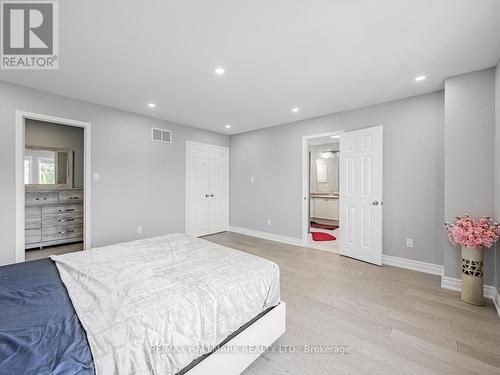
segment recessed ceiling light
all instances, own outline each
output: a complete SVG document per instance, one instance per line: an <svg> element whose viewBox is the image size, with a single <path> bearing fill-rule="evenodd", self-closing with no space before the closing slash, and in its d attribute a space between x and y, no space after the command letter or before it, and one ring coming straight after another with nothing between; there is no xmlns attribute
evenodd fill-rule
<svg viewBox="0 0 500 375"><path fill-rule="evenodd" d="M329 137L333 138L331 139L340 138L340 135L333 135Z"/></svg>
<svg viewBox="0 0 500 375"><path fill-rule="evenodd" d="M225 71L223 68L219 67L218 67L214 70L215 74L220 75L218 76L224 75Z"/></svg>
<svg viewBox="0 0 500 375"><path fill-rule="evenodd" d="M226 129L230 129L231 127L231 125L230 124L226 124L225 127Z"/></svg>
<svg viewBox="0 0 500 375"><path fill-rule="evenodd" d="M416 82L419 82L425 80L427 77L424 75L419 75L421 76L417 76L415 79Z"/></svg>
<svg viewBox="0 0 500 375"><path fill-rule="evenodd" d="M292 107L292 112L296 113L297 111L298 113L299 109L298 107L294 107L293 109Z"/></svg>
<svg viewBox="0 0 500 375"><path fill-rule="evenodd" d="M154 103L148 103L148 107L151 108L155 108L156 106L156 104Z"/></svg>

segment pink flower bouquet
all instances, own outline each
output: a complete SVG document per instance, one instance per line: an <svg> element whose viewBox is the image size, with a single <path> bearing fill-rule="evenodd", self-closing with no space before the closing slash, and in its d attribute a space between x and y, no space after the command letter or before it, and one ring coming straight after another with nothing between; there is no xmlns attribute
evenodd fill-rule
<svg viewBox="0 0 500 375"><path fill-rule="evenodd" d="M466 214L465 216L455 218L455 224L445 223L445 226L448 232L448 237L453 244L463 246L472 249L479 249L483 247L490 248L499 239L500 231L500 225L497 223L493 223L491 218L487 217L483 217L477 221Z"/></svg>

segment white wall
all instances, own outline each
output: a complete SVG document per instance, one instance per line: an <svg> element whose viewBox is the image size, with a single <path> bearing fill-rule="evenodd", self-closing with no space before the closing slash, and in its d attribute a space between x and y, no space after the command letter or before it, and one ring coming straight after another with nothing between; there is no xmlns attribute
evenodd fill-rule
<svg viewBox="0 0 500 375"><path fill-rule="evenodd" d="M446 221L452 221L455 216L467 213L476 217L486 216L494 217L494 148L495 144L494 69L489 69L449 78L445 82L445 207L444 212ZM445 275L449 277L460 278L460 248L453 246L446 240L444 244L444 257ZM494 250L485 250L485 284L493 284L494 274Z"/></svg>
<svg viewBox="0 0 500 375"><path fill-rule="evenodd" d="M83 187L84 175L84 132L83 128L55 124L28 119L25 122L25 145L63 148L70 149L74 151L73 179L74 187L79 188Z"/></svg>
<svg viewBox="0 0 500 375"><path fill-rule="evenodd" d="M0 168L2 175L0 190L2 205L0 212L0 264L14 263L15 174L14 165L15 113L16 109L88 122L92 123L92 170L101 174L101 182L92 184L92 246L99 246L142 237L185 231L185 142L190 140L227 146L230 139L226 136L173 123L38 91L0 81ZM151 126L173 130L173 144L169 145L150 141ZM139 223L145 230L141 235L136 235L136 227Z"/></svg>
<svg viewBox="0 0 500 375"><path fill-rule="evenodd" d="M341 130L353 130L378 125L384 126L384 254L443 265L443 224L444 158L443 154L444 118L444 97L442 92L429 94L307 120L232 136L231 143L231 225L297 238L301 238L301 208L302 204L301 169L301 158L302 136ZM406 237L414 239L415 248L406 248ZM255 184L250 183L250 176L255 176ZM272 226L267 226L267 219L272 219Z"/></svg>

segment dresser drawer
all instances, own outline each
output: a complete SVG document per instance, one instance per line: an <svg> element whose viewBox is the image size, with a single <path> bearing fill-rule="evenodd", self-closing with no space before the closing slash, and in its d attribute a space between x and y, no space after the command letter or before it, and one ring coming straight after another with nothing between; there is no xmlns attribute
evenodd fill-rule
<svg viewBox="0 0 500 375"><path fill-rule="evenodd" d="M59 199L58 194L58 192L26 192L25 195L25 204L28 205L32 205L53 204L57 204Z"/></svg>
<svg viewBox="0 0 500 375"><path fill-rule="evenodd" d="M40 219L41 217L41 207L26 207L25 210L25 218L28 219Z"/></svg>
<svg viewBox="0 0 500 375"><path fill-rule="evenodd" d="M42 241L45 242L56 241L64 239L75 238L83 238L83 227L68 227L64 228L42 228Z"/></svg>
<svg viewBox="0 0 500 375"><path fill-rule="evenodd" d="M63 203L82 202L83 200L83 190L65 190L59 192L59 203Z"/></svg>
<svg viewBox="0 0 500 375"><path fill-rule="evenodd" d="M25 230L25 244L27 245L41 242L41 229L29 229Z"/></svg>
<svg viewBox="0 0 500 375"><path fill-rule="evenodd" d="M61 215L46 217L43 219L43 223L42 227L45 228L57 227L61 228L70 227L79 227L83 226L83 216L69 215Z"/></svg>
<svg viewBox="0 0 500 375"><path fill-rule="evenodd" d="M26 219L25 222L25 229L40 229L42 221L41 218L37 218L39 219Z"/></svg>
<svg viewBox="0 0 500 375"><path fill-rule="evenodd" d="M69 215L73 214L78 215L82 215L83 213L83 205L81 204L69 204L65 205L59 205L42 207L42 215L45 219L46 216L63 215Z"/></svg>

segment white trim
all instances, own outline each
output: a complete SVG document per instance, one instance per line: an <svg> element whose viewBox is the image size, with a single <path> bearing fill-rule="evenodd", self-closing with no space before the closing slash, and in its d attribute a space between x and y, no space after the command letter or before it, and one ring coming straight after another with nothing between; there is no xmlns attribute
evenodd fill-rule
<svg viewBox="0 0 500 375"><path fill-rule="evenodd" d="M442 276L441 281L441 287L445 289L456 291L461 291L461 279L458 279L445 276ZM495 287L490 285L484 285L483 288L484 297L490 299L494 299L498 293Z"/></svg>
<svg viewBox="0 0 500 375"><path fill-rule="evenodd" d="M198 364L186 373L188 375L203 375L207 374L230 375L240 374L253 362L259 357L261 353L254 351L249 351L246 353L235 353L231 348L240 347L266 348L271 346L279 337L285 333L286 327L286 303L281 301L277 306L244 330L220 348L218 352L213 353Z"/></svg>
<svg viewBox="0 0 500 375"><path fill-rule="evenodd" d="M275 234L244 228L232 226L229 226L228 230L231 232L243 234L255 237L274 241L293 245L298 246L303 246L303 242L302 239Z"/></svg>
<svg viewBox="0 0 500 375"><path fill-rule="evenodd" d="M24 119L30 119L84 128L84 233L84 249L91 249L91 125L90 123L43 114L29 112L20 110L16 110L15 117L15 262L25 262L25 198L24 175L23 162L25 142L25 128Z"/></svg>
<svg viewBox="0 0 500 375"><path fill-rule="evenodd" d="M309 186L308 143L309 139L319 138L329 136L342 134L345 130L338 130L338 131L302 136L302 204L302 236L301 245L307 244L308 233L309 209Z"/></svg>
<svg viewBox="0 0 500 375"><path fill-rule="evenodd" d="M493 296L492 295L492 300L494 304L496 309L499 316L500 318L500 295L497 289L495 287L495 292Z"/></svg>
<svg viewBox="0 0 500 375"><path fill-rule="evenodd" d="M382 261L383 265L387 265L405 269L407 269L434 275L442 276L444 272L444 266L410 259L391 256L386 255L382 255Z"/></svg>
<svg viewBox="0 0 500 375"><path fill-rule="evenodd" d="M500 318L500 296L496 287L489 285L484 285L483 293L485 298L491 299L493 303ZM445 289L461 292L461 279L452 278L450 277L442 276L441 281L441 287Z"/></svg>

